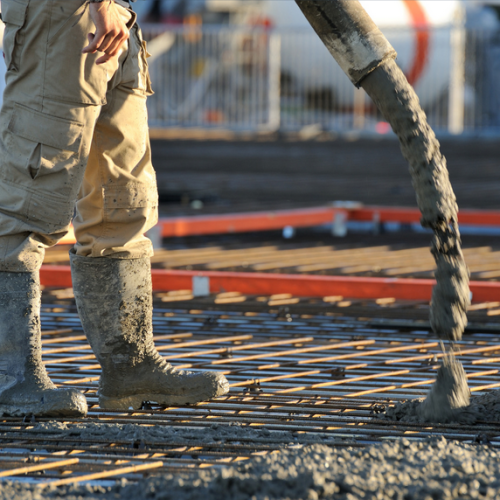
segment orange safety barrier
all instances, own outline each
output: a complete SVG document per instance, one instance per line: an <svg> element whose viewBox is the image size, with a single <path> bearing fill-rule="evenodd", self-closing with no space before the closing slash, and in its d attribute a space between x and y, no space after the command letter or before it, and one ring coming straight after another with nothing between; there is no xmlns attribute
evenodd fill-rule
<svg viewBox="0 0 500 500"><path fill-rule="evenodd" d="M355 221L371 221L388 222L411 223L420 223L421 214L419 210L415 208L393 207L363 207L348 210L348 220ZM459 212L458 216L458 220L460 224L483 226L500 226L500 212L494 211L472 210L464 210Z"/></svg>
<svg viewBox="0 0 500 500"><path fill-rule="evenodd" d="M349 208L325 207L241 213L192 216L165 218L160 219L158 223L162 237L175 237L216 234L276 230L280 230L287 226L296 228L303 227L312 227L332 223L337 214L345 214L346 221L371 221L380 222L419 223L421 215L418 209L401 207L375 207ZM500 226L500 212L475 210L464 210L459 213L459 223L464 224L483 226ZM75 242L73 228L59 243L62 244L71 244Z"/></svg>
<svg viewBox="0 0 500 500"><path fill-rule="evenodd" d="M335 214L346 210L326 207L304 209L271 211L216 215L209 215L160 219L159 223L162 228L162 237L215 234L258 231L279 230L287 226L298 227L312 227L331 222Z"/></svg>
<svg viewBox="0 0 500 500"><path fill-rule="evenodd" d="M422 300L429 301L435 281L427 279L412 279L303 275L201 271L170 270L152 269L153 290L157 291L188 290L192 287L194 277L209 277L210 292L217 293L228 291L251 295L271 295L287 293L297 297L322 297L338 295L349 298L364 299L373 299L391 297L401 300ZM71 288L72 284L70 266L41 266L41 284L47 287ZM473 296L473 302L500 301L500 283L472 281L469 286Z"/></svg>

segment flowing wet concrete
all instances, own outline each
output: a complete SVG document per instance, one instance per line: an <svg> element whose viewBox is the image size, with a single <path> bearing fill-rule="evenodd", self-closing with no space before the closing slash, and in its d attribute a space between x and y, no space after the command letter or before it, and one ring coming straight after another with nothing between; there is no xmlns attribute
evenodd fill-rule
<svg viewBox="0 0 500 500"><path fill-rule="evenodd" d="M434 422L446 422L454 419L454 416L470 405L470 391L468 387L466 373L461 363L457 361L453 353L450 353L443 358L443 362L437 373L437 377L426 398L420 406L419 411L420 415L425 421Z"/></svg>
<svg viewBox="0 0 500 500"><path fill-rule="evenodd" d="M428 123L416 93L395 61L391 59L383 63L362 81L362 86L389 122L401 145L401 151L408 163L413 186L415 190L417 203L422 216L421 221L422 226L432 229L434 234L431 249L437 265L436 277L437 283L433 290L431 305L430 320L433 331L440 339L460 340L467 324L466 310L470 303L469 280L469 273L463 257L458 222L458 207L456 197L450 182L446 159L441 152L440 144Z"/></svg>

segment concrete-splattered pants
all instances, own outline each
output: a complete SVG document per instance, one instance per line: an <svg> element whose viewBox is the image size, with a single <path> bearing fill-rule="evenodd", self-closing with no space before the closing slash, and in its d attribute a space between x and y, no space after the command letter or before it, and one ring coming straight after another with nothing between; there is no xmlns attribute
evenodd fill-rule
<svg viewBox="0 0 500 500"><path fill-rule="evenodd" d="M81 54L87 42L87 34L95 31L89 12L88 2L84 0L2 0L2 18L5 23L4 52L7 72L3 106L0 115L0 271L27 272L37 270L43 261L45 250L65 235L73 217L77 243L74 250L80 256L131 259L152 255L151 243L143 234L157 222L157 195L155 175L151 162L147 122L146 98L151 92L146 60L147 52L134 16L124 8L118 7L131 28L129 41L119 58L99 66L94 63L101 54Z"/></svg>

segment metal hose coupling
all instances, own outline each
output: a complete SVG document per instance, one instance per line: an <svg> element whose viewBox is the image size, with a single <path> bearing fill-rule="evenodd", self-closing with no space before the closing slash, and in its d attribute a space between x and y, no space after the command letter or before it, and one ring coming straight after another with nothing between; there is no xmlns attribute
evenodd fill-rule
<svg viewBox="0 0 500 500"><path fill-rule="evenodd" d="M397 55L395 50L361 5L358 0L296 0L297 4L326 47L355 86L359 88L361 82L364 78L388 59L396 59Z"/></svg>

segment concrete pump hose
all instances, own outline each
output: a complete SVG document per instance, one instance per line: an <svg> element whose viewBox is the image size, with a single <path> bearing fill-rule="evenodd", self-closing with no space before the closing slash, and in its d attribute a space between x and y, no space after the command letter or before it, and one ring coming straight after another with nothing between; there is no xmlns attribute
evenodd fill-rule
<svg viewBox="0 0 500 500"><path fill-rule="evenodd" d="M442 339L455 341L460 340L467 324L466 312L470 302L469 273L463 257L457 220L458 208L449 177L445 159L440 150L440 145L427 121L414 90L395 61L396 53L392 47L357 0L295 0L298 5L322 41L354 84L363 88L375 103L398 137L403 155L408 162L419 208L422 214L421 225L431 228L434 233L431 250L437 265L436 277L437 283L433 290L430 317L432 329Z"/></svg>

